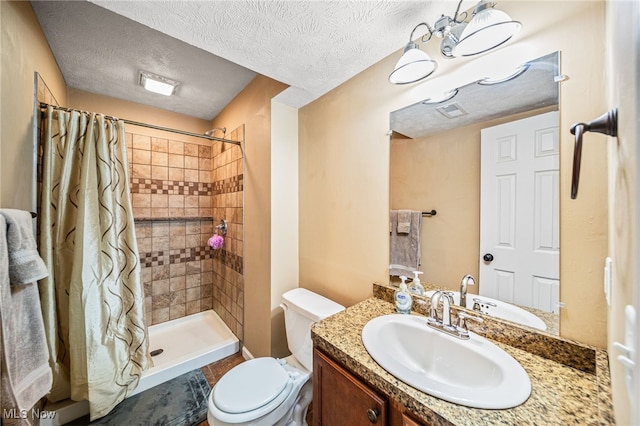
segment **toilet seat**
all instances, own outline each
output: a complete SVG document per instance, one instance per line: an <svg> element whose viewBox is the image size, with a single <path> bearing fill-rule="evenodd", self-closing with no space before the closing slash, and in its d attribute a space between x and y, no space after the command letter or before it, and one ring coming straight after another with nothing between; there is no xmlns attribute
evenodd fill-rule
<svg viewBox="0 0 640 426"><path fill-rule="evenodd" d="M212 406L210 407L218 419L230 423L240 423L250 421L271 412L289 396L293 387L293 381L290 375L276 359L264 357L250 360L235 367L224 375L214 387L211 394Z"/></svg>

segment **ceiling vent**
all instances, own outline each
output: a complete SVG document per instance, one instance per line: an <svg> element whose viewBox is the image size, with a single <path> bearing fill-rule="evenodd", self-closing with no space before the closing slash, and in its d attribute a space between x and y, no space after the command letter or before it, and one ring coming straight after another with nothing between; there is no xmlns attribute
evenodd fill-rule
<svg viewBox="0 0 640 426"><path fill-rule="evenodd" d="M467 113L458 103L454 102L437 108L435 109L446 117L451 119L466 115Z"/></svg>

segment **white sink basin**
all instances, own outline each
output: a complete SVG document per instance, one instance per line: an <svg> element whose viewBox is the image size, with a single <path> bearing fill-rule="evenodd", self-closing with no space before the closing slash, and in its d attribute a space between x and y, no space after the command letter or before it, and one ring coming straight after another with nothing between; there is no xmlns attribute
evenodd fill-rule
<svg viewBox="0 0 640 426"><path fill-rule="evenodd" d="M481 312L488 315L545 331L547 327L543 320L532 313L512 304L487 297L469 293L467 293L466 308L473 309L474 303L474 298L490 303L481 303ZM460 292L452 292L456 306L460 304ZM426 293L426 297L430 297L434 292L430 291Z"/></svg>
<svg viewBox="0 0 640 426"><path fill-rule="evenodd" d="M422 316L394 314L378 317L368 322L362 330L362 339L365 347L371 356L381 367L400 380L424 392L444 400L473 408L494 409L505 409L519 405L528 399L531 392L531 384L528 374L517 361L504 351L483 337L471 332L469 340L461 340L427 326L427 318Z"/></svg>

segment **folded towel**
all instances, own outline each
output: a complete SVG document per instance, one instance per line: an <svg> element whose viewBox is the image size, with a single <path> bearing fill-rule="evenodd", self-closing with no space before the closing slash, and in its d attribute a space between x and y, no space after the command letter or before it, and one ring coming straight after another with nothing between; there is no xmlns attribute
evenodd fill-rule
<svg viewBox="0 0 640 426"><path fill-rule="evenodd" d="M411 227L411 219L412 211L408 210L398 210L397 215L397 234L406 234L410 233Z"/></svg>
<svg viewBox="0 0 640 426"><path fill-rule="evenodd" d="M390 235L390 275L397 276L405 275L406 276L411 275L411 272L417 270L420 264L421 248L420 240L421 236L422 211L411 211L410 216L411 227L409 233L405 234L398 233L398 215L399 211L393 209L390 213L391 230Z"/></svg>
<svg viewBox="0 0 640 426"><path fill-rule="evenodd" d="M49 392L52 384L52 373L49 364L49 354L44 330L44 326L37 283L31 283L20 285L10 285L9 263L10 251L7 238L8 225L4 214L0 214L0 326L3 350L0 360L1 381L0 392L4 409L29 410L43 397ZM33 239L32 232L29 238ZM21 279L23 274L19 272Z"/></svg>
<svg viewBox="0 0 640 426"><path fill-rule="evenodd" d="M11 285L26 284L34 282L48 276L48 271L46 265L40 257L37 248L36 242L33 235L33 222L31 214L25 211L12 209L0 209L0 215L4 216L7 225L6 236L9 255L9 277Z"/></svg>

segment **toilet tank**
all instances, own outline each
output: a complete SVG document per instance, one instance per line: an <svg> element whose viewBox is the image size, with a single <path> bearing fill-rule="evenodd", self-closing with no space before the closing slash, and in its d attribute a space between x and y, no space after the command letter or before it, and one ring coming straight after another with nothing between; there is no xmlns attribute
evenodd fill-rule
<svg viewBox="0 0 640 426"><path fill-rule="evenodd" d="M303 288L296 288L283 294L282 299L282 305L284 310L286 333L288 344L288 348L295 357L308 371L312 371L312 352L311 327L314 323L330 316L345 309L343 306L320 295Z"/></svg>

